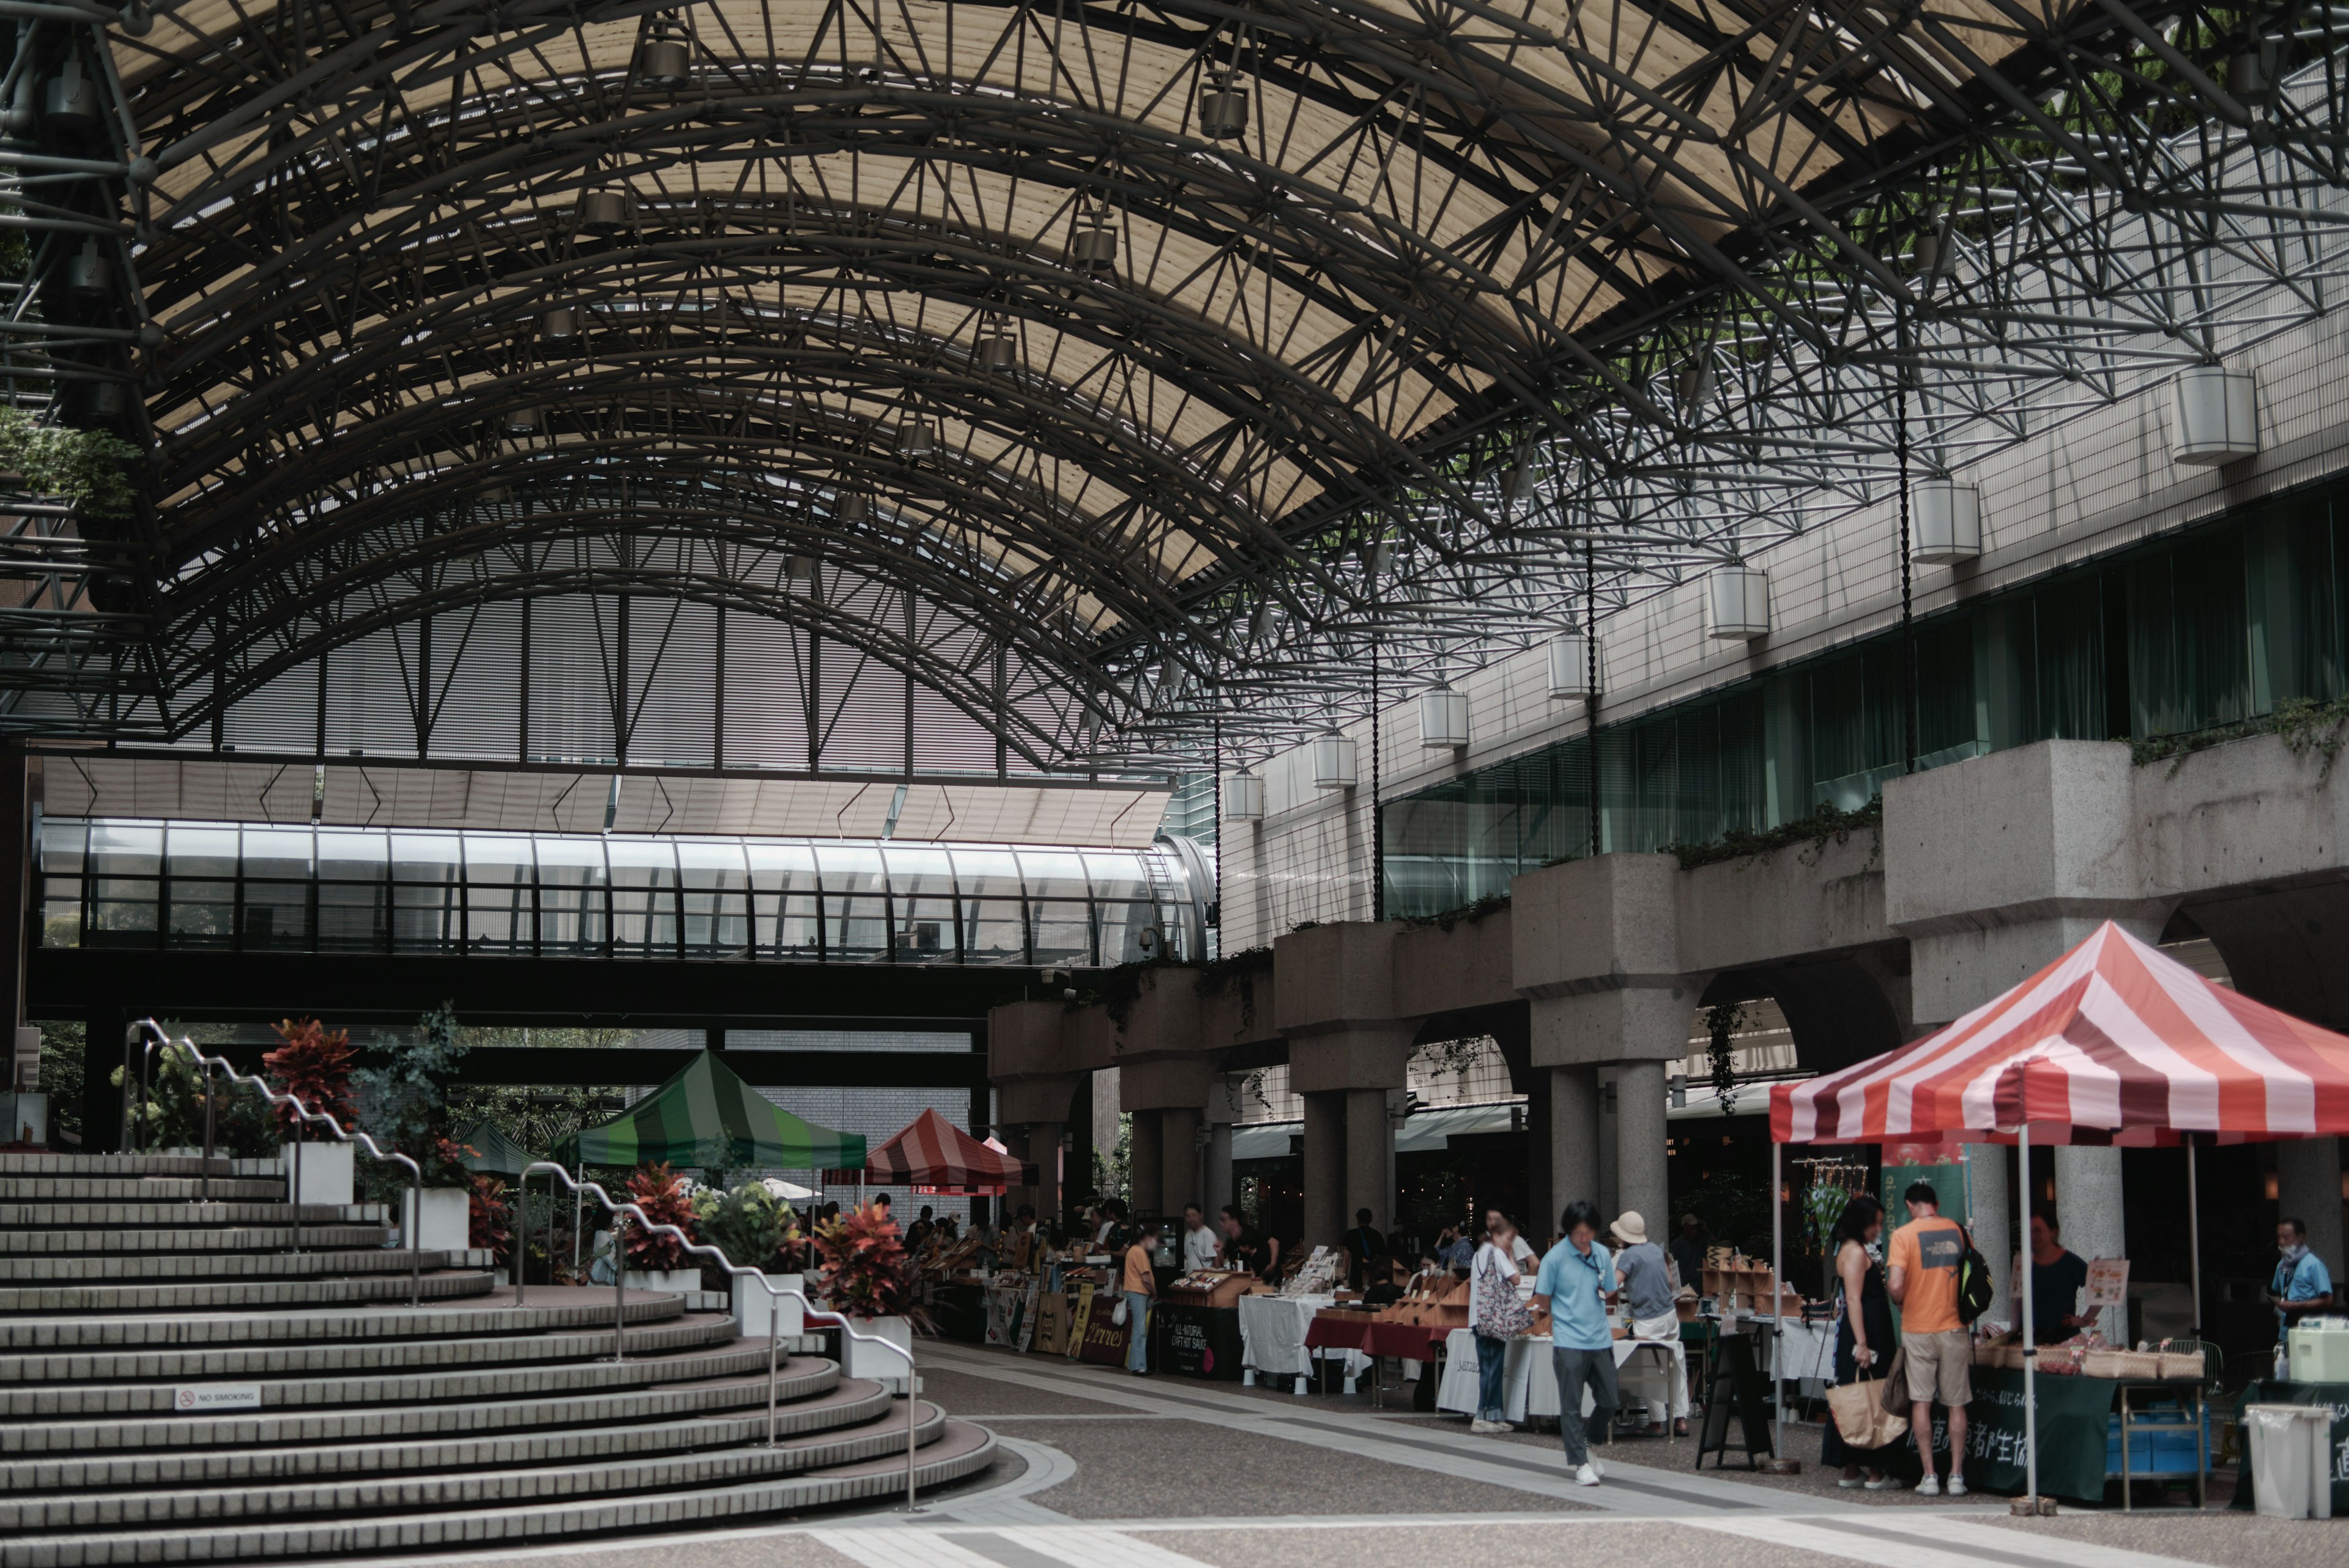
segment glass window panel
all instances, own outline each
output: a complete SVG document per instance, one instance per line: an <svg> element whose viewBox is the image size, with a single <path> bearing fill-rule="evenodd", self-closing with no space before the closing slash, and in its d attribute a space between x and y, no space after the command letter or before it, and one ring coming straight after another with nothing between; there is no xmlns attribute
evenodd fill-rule
<svg viewBox="0 0 2349 1568"><path fill-rule="evenodd" d="M248 880L244 884L240 944L244 950L306 950L310 945L310 885L306 882L276 882Z"/></svg>
<svg viewBox="0 0 2349 1568"><path fill-rule="evenodd" d="M785 958L812 960L820 957L818 907L816 896L808 892L761 892L754 894L757 942L761 954Z"/></svg>
<svg viewBox="0 0 2349 1568"><path fill-rule="evenodd" d="M917 848L891 846L884 851L891 892L900 898L932 895L950 897L955 893L954 869L947 852L942 849L925 847Z"/></svg>
<svg viewBox="0 0 2349 1568"><path fill-rule="evenodd" d="M1085 965L1092 964L1092 936L1088 906L1071 901L1040 901L1030 905L1034 925L1034 961L1040 965L1061 964Z"/></svg>
<svg viewBox="0 0 2349 1568"><path fill-rule="evenodd" d="M832 960L871 961L885 959L888 953L888 926L886 899L876 896L845 896L827 892L824 896L826 953Z"/></svg>
<svg viewBox="0 0 2349 1568"><path fill-rule="evenodd" d="M452 884L440 885L396 885L392 891L392 939L395 952L441 952L454 950L461 927L461 890ZM397 836L395 840L395 870L398 867Z"/></svg>
<svg viewBox="0 0 2349 1568"><path fill-rule="evenodd" d="M812 850L804 845L754 841L745 844L752 886L761 889L812 889L816 884Z"/></svg>
<svg viewBox="0 0 2349 1568"><path fill-rule="evenodd" d="M528 835L516 834L466 833L462 837L467 879L471 884L527 885L533 880L533 844Z"/></svg>
<svg viewBox="0 0 2349 1568"><path fill-rule="evenodd" d="M82 945L90 947L151 948L157 945L159 906L152 896L156 884L129 878L118 878L98 885ZM141 898L130 896L142 887L150 896Z"/></svg>
<svg viewBox="0 0 2349 1568"><path fill-rule="evenodd" d="M243 833L243 857L244 876L290 879L307 879L313 869L313 834L309 828L246 828Z"/></svg>
<svg viewBox="0 0 2349 1568"><path fill-rule="evenodd" d="M396 832L390 836L393 878L401 883L447 883L456 881L461 862L461 846L458 836L447 834L421 834Z"/></svg>
<svg viewBox="0 0 2349 1568"><path fill-rule="evenodd" d="M885 892L886 887L882 859L877 849L870 846L828 845L818 847L817 856L823 889L829 894Z"/></svg>
<svg viewBox="0 0 2349 1568"><path fill-rule="evenodd" d="M683 885L689 888L740 888L748 886L744 847L739 841L679 840L676 848Z"/></svg>
<svg viewBox="0 0 2349 1568"><path fill-rule="evenodd" d="M320 882L317 890L318 948L322 951L384 951L388 929L387 888L379 882ZM336 863L347 867L353 863L345 858Z"/></svg>
<svg viewBox="0 0 2349 1568"><path fill-rule="evenodd" d="M44 818L40 846L40 868L48 875L78 875L82 870L89 834L88 823L78 820Z"/></svg>
<svg viewBox="0 0 2349 1568"><path fill-rule="evenodd" d="M601 957L606 950L608 935L605 885L606 876L604 844L598 839L549 837L536 840L539 885L540 952L549 956Z"/></svg>
<svg viewBox="0 0 2349 1568"><path fill-rule="evenodd" d="M605 842L613 885L616 888L674 888L677 884L677 858L675 846L667 842L639 839L611 838Z"/></svg>
<svg viewBox="0 0 2349 1568"><path fill-rule="evenodd" d="M964 898L1019 898L1023 890L1018 861L1009 851L997 849L957 849L951 853L959 891Z"/></svg>
<svg viewBox="0 0 2349 1568"><path fill-rule="evenodd" d="M683 940L688 956L742 957L749 947L750 929L747 889L748 877L743 847L739 841L679 840L677 846L682 882Z"/></svg>
<svg viewBox="0 0 2349 1568"><path fill-rule="evenodd" d="M1090 881L1080 856L1071 852L1050 852L1023 849L1018 854L1027 894L1031 898L1083 898L1090 895Z"/></svg>
<svg viewBox="0 0 2349 1568"><path fill-rule="evenodd" d="M174 877L170 884L168 906L169 929L168 947L187 949L230 948L233 940L237 890L233 880L200 880ZM171 854L175 865L179 858L178 832L174 830ZM233 842L233 831L224 836Z"/></svg>
<svg viewBox="0 0 2349 1568"><path fill-rule="evenodd" d="M967 899L964 904L964 927L965 961L976 964L1023 964L1026 961L1025 929L1020 903L1015 899Z"/></svg>
<svg viewBox="0 0 2349 1568"><path fill-rule="evenodd" d="M1140 856L1130 853L1088 851L1081 857L1089 876L1092 896L1098 899L1147 899L1151 894L1146 870Z"/></svg>
<svg viewBox="0 0 2349 1568"><path fill-rule="evenodd" d="M239 853L237 830L233 827L222 828L174 826L169 831L167 846L170 873L174 877L233 879L237 874Z"/></svg>
<svg viewBox="0 0 2349 1568"><path fill-rule="evenodd" d="M91 826L88 849L89 869L94 875L151 877L160 873L163 834L160 827L132 824L98 822Z"/></svg>
<svg viewBox="0 0 2349 1568"><path fill-rule="evenodd" d="M1148 900L1115 900L1095 905L1101 925L1100 942L1102 963L1113 965L1167 956L1164 945L1165 930L1159 919L1157 908Z"/></svg>
<svg viewBox="0 0 2349 1568"><path fill-rule="evenodd" d="M83 882L78 877L45 874L42 879L40 945L50 947L76 947L81 945Z"/></svg>
<svg viewBox="0 0 2349 1568"><path fill-rule="evenodd" d="M919 896L911 898L899 897L891 901L896 922L895 959L902 962L951 962L957 958L956 902L951 897Z"/></svg>
<svg viewBox="0 0 2349 1568"><path fill-rule="evenodd" d="M532 889L526 886L493 885L470 881L466 890L466 951L489 956L525 953L532 951L534 918ZM493 865L492 869L512 867Z"/></svg>
<svg viewBox="0 0 2349 1568"><path fill-rule="evenodd" d="M542 837L534 841L540 886L600 887L605 879L605 860L603 841L595 839L563 839Z"/></svg>
<svg viewBox="0 0 2349 1568"><path fill-rule="evenodd" d="M388 849L387 836L381 832L321 829L317 836L318 876L325 879L380 882L386 874Z"/></svg>

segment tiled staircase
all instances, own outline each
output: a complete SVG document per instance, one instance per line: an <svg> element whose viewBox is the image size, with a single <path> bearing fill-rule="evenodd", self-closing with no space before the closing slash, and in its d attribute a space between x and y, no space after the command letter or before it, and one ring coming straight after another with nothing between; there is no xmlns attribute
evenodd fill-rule
<svg viewBox="0 0 2349 1568"><path fill-rule="evenodd" d="M768 1447L769 1347L722 1314L689 1311L676 1294L629 1293L625 1361L614 1362L615 1295L609 1289L533 1289L524 1306L462 1255L424 1254L421 1306L409 1306L410 1266L378 1209L304 1207L296 1252L281 1179L237 1175L215 1159L209 1201L200 1200L198 1157L0 1154L0 1568L207 1562L500 1545L696 1526L904 1495L907 1410L879 1386L843 1376L833 1361L798 1351L781 1359L777 1446ZM915 1413L918 1484L932 1487L971 1475L992 1461L993 1438L924 1402ZM181 1390L258 1386L259 1408L203 1413L181 1410Z"/></svg>

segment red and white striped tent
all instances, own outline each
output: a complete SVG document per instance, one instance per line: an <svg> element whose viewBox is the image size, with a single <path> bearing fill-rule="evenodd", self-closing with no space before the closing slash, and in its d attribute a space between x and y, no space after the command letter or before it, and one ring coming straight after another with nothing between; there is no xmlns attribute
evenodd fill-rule
<svg viewBox="0 0 2349 1568"><path fill-rule="evenodd" d="M2025 1121L2033 1142L2175 1145L2188 1133L2205 1142L2257 1141L2349 1133L2349 1040L2220 987L2107 921L2082 943L2010 992L1919 1042L1835 1074L1772 1089L1771 1132L1776 1143L2013 1141Z"/></svg>
<svg viewBox="0 0 2349 1568"><path fill-rule="evenodd" d="M827 1172L827 1180L841 1182L863 1181L866 1185L910 1187L923 1194L1000 1196L1012 1185L1033 1184L1033 1171L999 1147L990 1147L956 1127L935 1109L929 1109L869 1155L864 1169Z"/></svg>

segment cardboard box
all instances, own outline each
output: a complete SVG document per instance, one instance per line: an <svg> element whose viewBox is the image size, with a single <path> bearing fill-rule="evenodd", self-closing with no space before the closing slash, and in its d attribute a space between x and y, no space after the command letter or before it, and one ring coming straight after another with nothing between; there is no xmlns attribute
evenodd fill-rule
<svg viewBox="0 0 2349 1568"><path fill-rule="evenodd" d="M1065 1293L1040 1293L1037 1305L1032 1351L1036 1353L1061 1355L1067 1355L1071 1315L1071 1300Z"/></svg>

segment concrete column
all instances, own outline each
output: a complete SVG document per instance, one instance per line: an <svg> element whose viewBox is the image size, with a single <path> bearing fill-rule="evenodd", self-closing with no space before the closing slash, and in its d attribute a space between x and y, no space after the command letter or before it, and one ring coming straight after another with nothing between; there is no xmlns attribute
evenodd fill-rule
<svg viewBox="0 0 2349 1568"><path fill-rule="evenodd" d="M86 1019L81 1152L111 1152L120 1148L122 1114L121 1091L110 1082L112 1074L123 1065L126 1020L118 1007L92 1006Z"/></svg>
<svg viewBox="0 0 2349 1568"><path fill-rule="evenodd" d="M1233 1124L1215 1123L1208 1128L1208 1145L1206 1152L1203 1207L1212 1221L1223 1207L1237 1204L1237 1195L1233 1172Z"/></svg>
<svg viewBox="0 0 2349 1568"><path fill-rule="evenodd" d="M1304 1235L1299 1240L1299 1257L1317 1245L1335 1245L1343 1234L1346 1169L1344 1091L1330 1090L1305 1092L1302 1142L1302 1199Z"/></svg>
<svg viewBox="0 0 2349 1568"><path fill-rule="evenodd" d="M1198 1108L1176 1106L1161 1111L1162 1175L1160 1189L1164 1213L1177 1220L1185 1204L1204 1201L1199 1179L1198 1133L1202 1117Z"/></svg>
<svg viewBox="0 0 2349 1568"><path fill-rule="evenodd" d="M1523 1204L1528 1215L1547 1210L1554 1213L1559 1206L1552 1199L1554 1168L1551 1069L1531 1068L1524 1076L1527 1097L1525 1123L1526 1178ZM1484 1195L1476 1195L1480 1203Z"/></svg>
<svg viewBox="0 0 2349 1568"><path fill-rule="evenodd" d="M1095 1170L1106 1170L1119 1141L1122 1103L1120 1068L1111 1067L1092 1072L1092 1149ZM1098 1185L1098 1179L1089 1174L1084 1182L1089 1189Z"/></svg>
<svg viewBox="0 0 2349 1568"><path fill-rule="evenodd" d="M1622 1210L1637 1210L1644 1219L1652 1238L1669 1234L1669 1196L1666 1138L1666 1089L1664 1064L1654 1059L1622 1063L1616 1068L1618 1208L1602 1217L1609 1221Z"/></svg>
<svg viewBox="0 0 2349 1568"><path fill-rule="evenodd" d="M2281 1140L2276 1144L2280 1218L2298 1218L2306 1225L2308 1245L2325 1263L2339 1291L2349 1275L2344 1269L2344 1209L2340 1139L2333 1138Z"/></svg>
<svg viewBox="0 0 2349 1568"><path fill-rule="evenodd" d="M1996 1321L2015 1322L2015 1309L2011 1295L2009 1265L2017 1250L2015 1199L2008 1177L2009 1152L2004 1146L1978 1143L1968 1147L1968 1189L1971 1210L1971 1231L1976 1247L1990 1263L1996 1287L1993 1301L1986 1315Z"/></svg>
<svg viewBox="0 0 2349 1568"><path fill-rule="evenodd" d="M1619 1089L1616 1064L1601 1064L1595 1072L1599 1093L1598 1180L1596 1192L1590 1195L1604 1217L1610 1219L1620 1210L1620 1187L1618 1159L1619 1150Z"/></svg>
<svg viewBox="0 0 2349 1568"><path fill-rule="evenodd" d="M1353 1226L1358 1210L1368 1209L1372 1214L1371 1225L1382 1231L1388 1227L1392 1209L1392 1191L1388 1179L1392 1139L1384 1089L1350 1089L1345 1095L1346 1181L1341 1231Z"/></svg>
<svg viewBox="0 0 2349 1568"><path fill-rule="evenodd" d="M1056 1221L1061 1213L1063 1199L1060 1179L1061 1142L1065 1125L1055 1121L1029 1124L1026 1158L1037 1167L1038 1179L1031 1199L1040 1224L1048 1226Z"/></svg>
<svg viewBox="0 0 2349 1568"><path fill-rule="evenodd" d="M1131 1137L1129 1148L1129 1201L1135 1215L1162 1214L1164 1210L1164 1110L1141 1108L1131 1113Z"/></svg>
<svg viewBox="0 0 2349 1568"><path fill-rule="evenodd" d="M2054 1151L2055 1203L2065 1247L2085 1260L2127 1256L2121 1149L2111 1147L2058 1146ZM2127 1318L2125 1309L2114 1308L2103 1313L2100 1326L2108 1340L2116 1345L2127 1343Z"/></svg>
<svg viewBox="0 0 2349 1568"><path fill-rule="evenodd" d="M1599 1199L1599 1097L1595 1073L1587 1065L1542 1068L1547 1075L1550 1106L1550 1180L1547 1212L1519 1217L1521 1225L1530 1236L1547 1235L1556 1225L1562 1209L1578 1199Z"/></svg>

